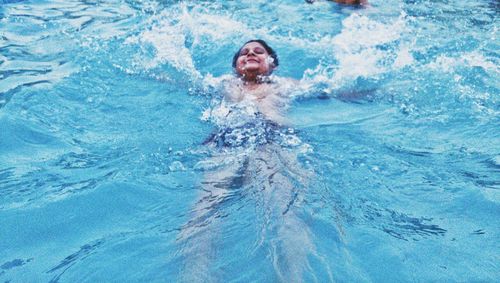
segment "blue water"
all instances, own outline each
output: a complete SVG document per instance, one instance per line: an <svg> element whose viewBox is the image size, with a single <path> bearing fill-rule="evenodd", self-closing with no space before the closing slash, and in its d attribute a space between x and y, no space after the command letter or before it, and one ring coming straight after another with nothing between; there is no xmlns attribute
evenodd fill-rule
<svg viewBox="0 0 500 283"><path fill-rule="evenodd" d="M359 9L320 0L311 5L301 1L142 1L138 0L106 1L16 1L0 1L0 282L492 282L500 279L500 154L498 1L371 0L369 8ZM231 72L231 56L247 39L263 38L277 51L281 63L275 75L309 82L311 89L294 100L288 112L296 144L262 152L245 149L216 153L202 142L218 127L205 115L216 107L217 99L208 82ZM220 165L250 159L257 170L218 178ZM203 199L208 184L225 190ZM295 155L298 162L292 166L275 156ZM269 167L278 175L268 174L258 162L260 155Z"/></svg>

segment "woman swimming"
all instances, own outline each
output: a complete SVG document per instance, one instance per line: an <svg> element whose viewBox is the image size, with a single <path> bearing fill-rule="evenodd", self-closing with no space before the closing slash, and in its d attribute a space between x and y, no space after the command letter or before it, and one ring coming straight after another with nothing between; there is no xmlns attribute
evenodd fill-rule
<svg viewBox="0 0 500 283"><path fill-rule="evenodd" d="M253 202L255 209L254 243L252 249L266 254L274 259L273 266L277 278L270 281L293 282L301 282L310 267L309 261L315 257L316 250L308 226L301 217L300 206L303 195L314 175L310 170L305 170L298 160L298 156L303 152L304 145L286 119L286 110L293 96L291 93L300 85L296 81L271 75L280 62L275 52L265 41L256 39L247 42L234 54L232 66L237 76L224 77L217 81L217 87L223 95L222 99L210 112L210 118L220 129L203 143L215 149L207 162L216 166L205 170L204 179L200 188L202 192L198 201L192 210L191 220L182 228L180 238L184 243L183 253L186 259L181 281L197 282L224 281L224 269L211 266L212 259L216 256L225 232L223 227L228 224L222 220L232 206L248 202ZM322 258L315 258L315 262L321 262Z"/></svg>
<svg viewBox="0 0 500 283"><path fill-rule="evenodd" d="M232 65L236 76L226 77L222 79L218 88L222 89L223 97L221 103L212 109L210 116L220 129L203 143L220 146L231 147L241 146L245 144L250 145L265 144L272 141L276 141L280 138L287 138L288 129L285 114L290 100L292 89L296 84L293 80L275 77L271 77L272 72L280 64L276 53L265 41L257 39L246 42L234 55Z"/></svg>

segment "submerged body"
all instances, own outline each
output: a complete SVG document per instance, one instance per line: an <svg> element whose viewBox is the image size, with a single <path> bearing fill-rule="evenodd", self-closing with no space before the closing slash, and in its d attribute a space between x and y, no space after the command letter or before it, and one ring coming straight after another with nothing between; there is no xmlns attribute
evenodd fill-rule
<svg viewBox="0 0 500 283"><path fill-rule="evenodd" d="M188 282L219 282L225 278L224 272L210 264L218 255L217 248L223 245L225 220L221 216L228 212L235 201L252 204L255 208L254 231L252 249L266 254L275 259L273 268L279 282L302 282L308 268L311 255L316 252L309 228L300 215L302 196L314 174L302 166L297 159L304 146L294 131L287 123L284 111L290 100L279 93L279 85L270 84L251 90L237 87L225 95L220 105L212 110L215 123L219 126L218 132L205 143L214 149L208 161L217 167L205 171L199 199L192 211L193 215L182 231L182 238L186 243L186 259L184 277L181 281ZM272 108L279 103L283 108Z"/></svg>
<svg viewBox="0 0 500 283"><path fill-rule="evenodd" d="M184 252L186 259L182 281L187 282L217 282L224 279L224 271L210 264L218 255L217 247L223 245L225 223L222 216L233 205L235 200L252 203L256 212L252 249L266 254L274 259L275 281L288 282L302 282L310 267L310 260L321 261L315 254L314 242L307 224L301 216L300 208L304 192L313 179L314 173L301 165L298 158L308 146L301 142L286 118L286 113L292 98L291 92L297 85L293 80L269 76L278 60L268 60L269 54L259 42L250 42L242 47L234 63L237 77L222 78L216 87L222 94L220 101L210 112L210 119L218 126L218 131L205 141L205 144L214 149L207 163L217 165L205 171L199 199L193 209L191 219L184 227L180 237L185 244ZM272 225L269 219L274 219Z"/></svg>
<svg viewBox="0 0 500 283"><path fill-rule="evenodd" d="M221 282L227 280L226 268L211 265L226 251L219 248L225 245L225 234L230 232L228 220L233 205L250 204L252 212L248 214L254 226L241 228L253 230L244 238L239 239L237 245L225 248L229 250L249 249L255 254L262 254L273 259L273 273L277 277L267 279L274 282L307 282L315 263L325 267L324 277L333 282L333 276L324 257L315 243L315 239L303 210L304 198L316 178L313 170L305 168L298 158L310 151L310 146L302 142L286 117L287 111L294 97L309 87L307 83L300 83L292 79L278 77L271 75L279 62L273 50L262 40L249 41L234 55L233 62L236 76L222 77L214 81L212 87L221 95L207 116L219 129L203 143L213 150L205 163L213 165L206 169L200 188L199 198L192 210L191 218L181 231L180 239L184 244L183 252L185 259L181 282ZM336 249L338 254L342 253L335 243L342 242L338 226L330 229L331 248Z"/></svg>

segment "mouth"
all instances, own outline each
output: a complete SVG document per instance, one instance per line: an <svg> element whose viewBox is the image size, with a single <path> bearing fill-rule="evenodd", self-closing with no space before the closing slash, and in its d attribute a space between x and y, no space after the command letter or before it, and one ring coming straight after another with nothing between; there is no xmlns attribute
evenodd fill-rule
<svg viewBox="0 0 500 283"><path fill-rule="evenodd" d="M256 59L250 59L246 60L246 63L258 63L260 62Z"/></svg>

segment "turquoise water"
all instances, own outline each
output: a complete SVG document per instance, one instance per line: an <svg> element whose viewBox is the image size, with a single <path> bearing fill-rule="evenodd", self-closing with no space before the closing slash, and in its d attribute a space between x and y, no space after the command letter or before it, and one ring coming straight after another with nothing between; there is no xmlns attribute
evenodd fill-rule
<svg viewBox="0 0 500 283"><path fill-rule="evenodd" d="M358 9L329 2L279 1L5 1L0 1L0 282L455 282L492 282L500 278L499 252L500 178L498 1L439 1L409 0L371 1L370 8ZM199 201L210 175L223 162L262 155L247 149L231 151L215 160L213 151L202 143L217 126L205 116L218 102L208 82L231 72L231 57L241 44L252 38L263 38L277 51L281 64L275 75L310 82L311 90L294 100L288 114L298 144L277 150L298 156L298 165L289 168L276 161L272 168L281 173L282 183L273 183L260 171L232 176L247 181L224 184L230 189L207 203ZM192 215L208 210L202 221ZM278 209L290 198L286 212ZM300 176L309 175L307 183Z"/></svg>

